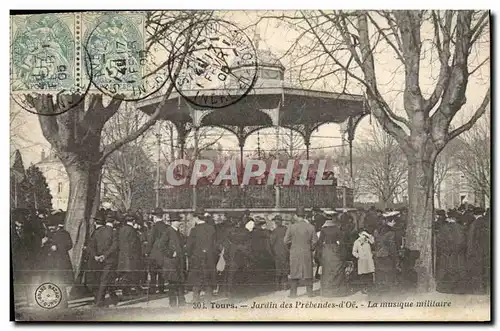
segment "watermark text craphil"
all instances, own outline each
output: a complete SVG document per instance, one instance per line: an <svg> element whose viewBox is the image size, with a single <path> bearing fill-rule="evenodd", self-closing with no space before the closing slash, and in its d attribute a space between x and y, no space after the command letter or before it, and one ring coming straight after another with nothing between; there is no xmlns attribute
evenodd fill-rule
<svg viewBox="0 0 500 331"><path fill-rule="evenodd" d="M217 167L212 160L204 159L192 161L184 159L177 159L169 164L166 170L166 184L172 186L183 186L212 185L217 186L221 185L228 186L250 185L254 184L263 185L268 185L319 186L325 186L334 185L334 175L333 171L327 169L327 163L325 159L318 162L314 160L289 160L284 164L278 160L274 160L269 164L262 160L247 160L243 167L239 166L235 159L229 159Z"/></svg>

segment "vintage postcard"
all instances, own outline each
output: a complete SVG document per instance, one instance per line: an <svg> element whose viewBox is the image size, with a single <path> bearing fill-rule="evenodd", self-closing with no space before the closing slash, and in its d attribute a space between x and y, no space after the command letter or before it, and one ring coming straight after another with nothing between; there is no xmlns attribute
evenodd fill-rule
<svg viewBox="0 0 500 331"><path fill-rule="evenodd" d="M491 321L491 259L490 12L465 10L377 11L350 10L236 11L146 11L10 12L10 204L11 282L15 321Z"/></svg>

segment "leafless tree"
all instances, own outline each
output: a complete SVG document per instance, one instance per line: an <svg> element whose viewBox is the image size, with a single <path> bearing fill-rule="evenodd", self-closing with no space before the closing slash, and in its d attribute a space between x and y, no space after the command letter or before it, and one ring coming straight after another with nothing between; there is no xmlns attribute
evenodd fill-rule
<svg viewBox="0 0 500 331"><path fill-rule="evenodd" d="M89 222L92 213L99 205L98 196L101 171L105 161L113 152L144 134L157 120L160 116L162 107L171 94L174 86L170 81L164 89L164 97L152 114L145 122L129 135L110 142L103 147L103 129L106 123L117 113L124 102L119 98L112 98L108 103L102 94L91 94L86 96L85 100L77 104L81 96L73 94L60 95L58 104L53 103L53 96L48 94L36 95L27 95L27 101L37 110L39 122L44 136L56 152L67 171L70 183L69 201L65 225L72 238L74 245L70 255L76 276L80 275L83 248L87 237ZM171 12L151 12L147 14L146 31L148 35L146 43L146 51L163 52L167 55L162 63L156 63L158 70L167 66L169 52L173 50L172 45L181 31L198 20L206 17L206 12L188 11L173 11ZM183 50L179 50L180 62L182 63L187 50L196 38L187 37ZM173 68L175 76L179 72L180 66ZM76 105L67 112L68 105Z"/></svg>
<svg viewBox="0 0 500 331"><path fill-rule="evenodd" d="M478 197L479 202L484 208L485 202L485 197L491 198L490 194L491 190L491 159L490 112L487 112L487 115L477 122L471 130L458 137L461 148L455 156L457 167L464 175L468 185L475 193Z"/></svg>
<svg viewBox="0 0 500 331"><path fill-rule="evenodd" d="M489 11L360 11L299 11L268 15L262 19L277 19L297 31L297 40L292 44L288 52L297 52L302 55L296 65L302 69L304 79L314 83L328 80L332 82L329 86L340 86L344 92L364 92L370 111L387 132L395 138L408 160L408 179L409 211L406 237L409 248L421 251L416 267L419 277L419 290L424 291L433 290L435 282L432 277L431 226L434 209L434 164L437 156L449 141L470 129L483 114L490 101L489 77L483 78L483 70L489 71ZM466 103L466 93L470 80L482 78L485 91L483 100L477 104L469 121L453 130L449 124ZM393 100L395 92L402 102L398 107L389 105L388 100ZM381 75L384 62L392 68L392 74Z"/></svg>
<svg viewBox="0 0 500 331"><path fill-rule="evenodd" d="M456 157L459 152L460 154L463 148L459 142L459 138L455 138L447 144L443 150L439 154L436 160L434 168L434 189L438 208L442 208L441 198L442 194L441 187L444 181L452 171L458 168L457 161Z"/></svg>
<svg viewBox="0 0 500 331"><path fill-rule="evenodd" d="M357 167L361 176L359 179L359 183L364 190L373 194L379 197L379 201L382 202L384 209L394 201L396 191L407 181L407 162L405 157L395 139L384 131L379 125L373 125L369 131L370 135L355 147L360 163Z"/></svg>
<svg viewBox="0 0 500 331"><path fill-rule="evenodd" d="M132 205L132 199L137 196L138 192L143 190L144 183L139 183L142 181L149 183L154 183L154 170L152 162L153 152L153 138L154 134L151 127L144 134L113 152L105 161L102 171L102 181L106 195L101 199L111 202L112 205L123 210L129 210ZM149 116L131 107L125 103L118 112L105 124L102 135L102 143L104 146L113 142L129 136L148 121ZM148 187L153 193L150 198L154 199L154 186Z"/></svg>

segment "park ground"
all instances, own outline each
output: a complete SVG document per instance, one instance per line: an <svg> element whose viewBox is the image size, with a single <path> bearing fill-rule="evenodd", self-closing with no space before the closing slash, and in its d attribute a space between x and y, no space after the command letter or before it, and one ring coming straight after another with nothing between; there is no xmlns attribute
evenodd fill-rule
<svg viewBox="0 0 500 331"><path fill-rule="evenodd" d="M211 302L202 307L192 305L192 292L186 294L187 305L181 308L171 308L167 295L138 296L131 300L122 300L118 305L107 308L96 308L91 303L93 298L86 298L70 301L70 308L46 310L39 308L27 307L19 303L16 312L16 321L93 321L122 322L145 321L309 321L487 321L491 320L490 297L485 295L466 295L444 294L435 292L431 293L406 294L400 297L386 298L370 297L359 292L346 297L326 298L317 295L311 299L305 295L305 288L300 288L296 299L288 298L288 291L277 291L252 297L231 300L215 296ZM415 307L419 301L428 306L444 305L448 307ZM320 285L318 281L314 285L315 293L319 293ZM380 307L383 305L397 305L397 307ZM408 307L411 303L413 307Z"/></svg>

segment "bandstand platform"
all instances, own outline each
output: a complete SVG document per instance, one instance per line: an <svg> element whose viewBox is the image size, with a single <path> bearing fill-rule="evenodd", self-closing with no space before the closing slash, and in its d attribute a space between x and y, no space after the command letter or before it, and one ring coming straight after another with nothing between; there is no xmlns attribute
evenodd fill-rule
<svg viewBox="0 0 500 331"><path fill-rule="evenodd" d="M220 186L204 186L196 187L196 194L193 187L173 187L161 189L160 207L173 212L184 212L193 209L193 196L196 195L196 207L200 207L209 212L240 211L248 210L252 212L288 212L295 211L297 206L304 206L308 208L330 208L335 209L352 207L354 202L352 189L344 186L285 186L249 185L245 187L231 186L226 187Z"/></svg>
<svg viewBox="0 0 500 331"><path fill-rule="evenodd" d="M164 95L158 93L136 103L137 108L149 115L160 112L160 120L173 122L177 135L177 158L185 158L186 136L191 133L194 138L194 155L198 155L198 133L200 128L205 127L223 128L236 136L240 150L240 164L243 168L245 161L243 154L246 138L261 129L281 127L296 132L303 138L306 151L305 158L309 159L309 149L313 132L323 124L335 123L340 125L343 144L349 147L348 161L345 165L346 178L350 175L351 181L345 179L341 184L346 186L278 186L268 185L224 186L168 187L162 180L157 189L157 205L168 211L186 212L201 207L210 212L249 210L255 212L285 212L294 210L300 205L306 208L347 208L353 206L353 190L346 185L352 182L352 143L356 126L368 112L364 97L360 95L303 89L291 86L284 81L285 69L281 62L268 51L258 50L258 70L256 82L250 91L240 101L223 108L199 107L185 98L196 94L196 90L171 93L166 100ZM239 67L231 68L234 72L246 69L240 63Z"/></svg>

